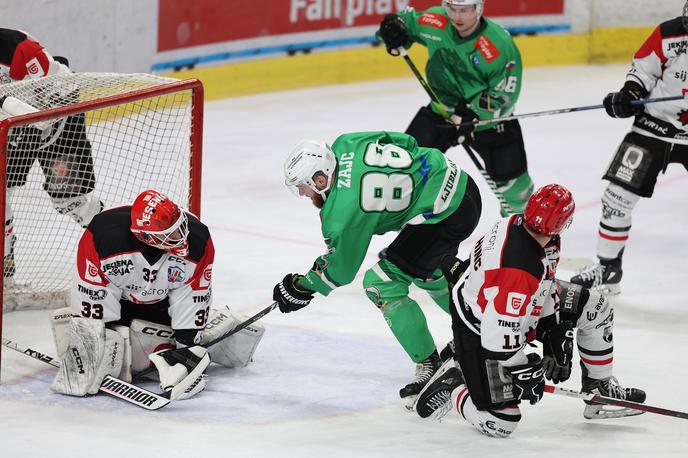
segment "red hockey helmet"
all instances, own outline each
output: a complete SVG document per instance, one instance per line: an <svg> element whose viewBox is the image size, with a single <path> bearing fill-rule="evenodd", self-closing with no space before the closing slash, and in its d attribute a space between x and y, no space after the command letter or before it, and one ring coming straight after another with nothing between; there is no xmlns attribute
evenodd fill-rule
<svg viewBox="0 0 688 458"><path fill-rule="evenodd" d="M151 246L183 256L187 254L188 247L187 239L188 235L188 219L185 211L164 195L154 190L147 190L139 194L132 205L131 216L131 231L138 240Z"/></svg>
<svg viewBox="0 0 688 458"><path fill-rule="evenodd" d="M524 213L524 220L527 225L536 232L546 235L555 235L560 233L570 224L575 208L575 204L571 192L564 187L558 184L549 184L537 190L528 200Z"/></svg>

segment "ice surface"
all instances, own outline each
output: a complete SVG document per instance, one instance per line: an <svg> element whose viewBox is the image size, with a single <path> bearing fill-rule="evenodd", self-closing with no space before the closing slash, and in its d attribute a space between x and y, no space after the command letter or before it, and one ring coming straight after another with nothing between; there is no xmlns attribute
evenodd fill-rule
<svg viewBox="0 0 688 458"><path fill-rule="evenodd" d="M637 417L594 422L583 419L581 401L549 395L538 406L523 406L524 419L509 440L490 440L456 417L441 422L426 421L402 411L396 391L412 377L413 367L389 331L377 309L366 298L360 285L363 271L376 261L376 252L392 239L389 235L374 240L357 280L326 298L319 297L307 309L286 316L274 311L262 320L268 330L251 366L234 370L212 367L208 389L196 398L172 404L158 412L146 412L104 395L88 399L67 398L49 392L55 369L8 350L3 351L0 396L0 457L249 456L403 457L428 456L548 456L567 457L688 456L688 421L649 414ZM291 147L303 137L318 137L331 141L341 133L362 130L403 130L426 97L415 79L396 80L276 93L210 103L206 105L202 219L210 226L217 251L214 276L215 303L251 315L269 304L273 285L288 272L304 272L323 249L317 212L306 199L296 199L283 185L282 164ZM688 412L686 351L688 314L683 286L688 277L685 271L688 173L674 164L660 180L653 199L639 202L624 262L623 294L616 299L615 372L622 383L647 390L649 403ZM600 111L526 120L522 122L531 173L537 185L560 181L572 190L577 203L575 222L563 238L563 256L594 257L604 168L631 124L628 120L612 120ZM605 93L621 86L627 67L623 65L527 69L518 113L600 103ZM4 316L4 334L24 344L53 353L47 312L18 312ZM458 148L448 154L477 179L484 201L483 219L471 242L497 217L498 204L464 153ZM451 337L449 319L418 290L411 291L424 310L439 347ZM565 385L578 390L578 370Z"/></svg>

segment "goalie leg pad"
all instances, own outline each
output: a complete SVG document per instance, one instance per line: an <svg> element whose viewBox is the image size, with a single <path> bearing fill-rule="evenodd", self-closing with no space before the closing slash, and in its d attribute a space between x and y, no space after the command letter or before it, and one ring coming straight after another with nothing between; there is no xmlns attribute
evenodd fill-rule
<svg viewBox="0 0 688 458"><path fill-rule="evenodd" d="M139 319L133 319L130 324L131 360L131 370L133 374L140 372L150 367L151 363L149 359L149 355L161 351L175 348L174 333L171 327Z"/></svg>
<svg viewBox="0 0 688 458"><path fill-rule="evenodd" d="M51 386L53 390L59 393L76 396L84 396L88 394L96 394L105 376L110 375L114 376L119 375L122 366L123 354L123 339L121 335L114 331L106 329L102 321L73 317L70 323L69 342L59 371Z"/></svg>
<svg viewBox="0 0 688 458"><path fill-rule="evenodd" d="M132 365L132 358L130 334L130 329L125 326L117 325L112 327L112 330L118 333L123 338L123 356L122 367L118 378L126 382L131 382L133 377L131 369Z"/></svg>
<svg viewBox="0 0 688 458"><path fill-rule="evenodd" d="M209 348L209 353L212 361L226 367L246 367L252 360L253 355L266 329L260 323L254 323ZM210 313L208 323L203 332L201 346L230 331L246 320L246 317L232 313L227 306L220 309L212 309Z"/></svg>
<svg viewBox="0 0 688 458"><path fill-rule="evenodd" d="M72 314L70 306L54 310L51 319L51 324L55 345L57 357L60 360L64 360L70 340L70 334Z"/></svg>

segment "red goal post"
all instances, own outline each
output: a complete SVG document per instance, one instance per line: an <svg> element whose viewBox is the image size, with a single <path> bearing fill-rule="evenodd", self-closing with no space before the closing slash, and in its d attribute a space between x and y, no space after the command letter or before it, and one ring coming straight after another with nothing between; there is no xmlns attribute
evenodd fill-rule
<svg viewBox="0 0 688 458"><path fill-rule="evenodd" d="M102 208L130 204L140 191L151 188L164 193L200 218L203 108L203 85L196 79L182 81L148 74L74 73L0 85L0 100L18 100L35 109L32 113L16 115L4 104L0 110L0 173L4 184L0 197L0 214L5 224L5 242L0 244L0 259L4 259L4 274L0 283L0 338L2 334L2 314L13 309L34 308L52 308L67 305L77 244L87 222L75 208L85 208L91 205Z"/></svg>

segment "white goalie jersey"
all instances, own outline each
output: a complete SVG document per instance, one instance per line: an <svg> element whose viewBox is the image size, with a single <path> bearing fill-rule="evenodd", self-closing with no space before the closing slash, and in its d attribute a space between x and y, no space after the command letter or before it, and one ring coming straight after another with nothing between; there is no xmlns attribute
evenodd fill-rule
<svg viewBox="0 0 688 458"><path fill-rule="evenodd" d="M79 242L75 283L71 296L71 307L74 314L83 317L111 322L121 319L121 301L126 301L143 308L167 300L169 305L168 311L173 329L203 329L206 324L212 300L211 286L214 248L208 229L194 216L189 214L188 255L181 257L149 246L137 240L130 231L131 206L125 206L107 210L95 216Z"/></svg>

